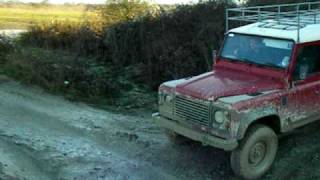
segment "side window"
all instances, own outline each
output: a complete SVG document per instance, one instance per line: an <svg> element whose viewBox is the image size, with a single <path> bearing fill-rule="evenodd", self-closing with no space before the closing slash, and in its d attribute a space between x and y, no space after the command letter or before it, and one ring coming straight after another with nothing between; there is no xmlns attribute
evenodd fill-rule
<svg viewBox="0 0 320 180"><path fill-rule="evenodd" d="M303 80L312 75L319 73L320 76L320 45L313 45L311 46L306 46L299 49L298 54L296 67L294 73L294 80Z"/></svg>

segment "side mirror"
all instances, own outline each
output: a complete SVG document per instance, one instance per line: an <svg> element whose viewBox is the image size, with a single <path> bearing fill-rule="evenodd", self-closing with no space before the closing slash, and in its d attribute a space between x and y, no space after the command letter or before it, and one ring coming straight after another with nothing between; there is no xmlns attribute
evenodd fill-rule
<svg viewBox="0 0 320 180"><path fill-rule="evenodd" d="M213 60L213 64L216 64L216 60L218 51L217 50L213 50L212 53Z"/></svg>

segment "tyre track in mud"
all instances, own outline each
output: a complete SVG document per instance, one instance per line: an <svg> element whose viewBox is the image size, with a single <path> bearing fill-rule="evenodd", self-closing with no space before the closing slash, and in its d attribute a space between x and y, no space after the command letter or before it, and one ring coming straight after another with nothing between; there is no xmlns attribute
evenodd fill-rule
<svg viewBox="0 0 320 180"><path fill-rule="evenodd" d="M0 108L0 128L1 126L0 136L7 141L10 141L32 152L33 158L37 160L37 164L41 164L46 172L50 174L52 179L71 179L75 178L86 179L111 179L148 179L158 177L161 179L167 178L167 175L150 166L149 164L140 160L138 161L118 154L117 149L111 148L116 140L121 142L120 138L112 139L122 134L124 138L130 137L130 133L127 133L125 128L117 127L117 123L113 122L112 126L106 129L103 135L106 138L102 138L102 133L98 133L95 129L103 129L96 122L100 123L105 126L106 118L115 115L97 111L88 107L87 113L82 108L86 105L74 106L70 103L58 98L52 97L42 98L42 94L38 94L38 96L31 91L24 92L26 87L21 86L13 82L8 83L3 84L0 94L1 99ZM12 92L11 86L16 86ZM42 92L38 90L35 90L36 93Z"/></svg>
<svg viewBox="0 0 320 180"><path fill-rule="evenodd" d="M7 141L6 138L0 138L0 160L1 158L0 167L0 179L22 179L25 177L29 177L32 179L36 179L40 178L44 180L46 180L50 179L46 173L44 173L44 169L38 166L39 162L38 162L30 156L32 154L28 149L22 148L18 145Z"/></svg>

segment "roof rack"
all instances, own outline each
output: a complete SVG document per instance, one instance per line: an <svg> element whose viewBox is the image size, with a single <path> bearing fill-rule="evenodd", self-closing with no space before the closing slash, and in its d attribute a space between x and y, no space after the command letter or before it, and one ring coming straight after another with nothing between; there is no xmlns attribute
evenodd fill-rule
<svg viewBox="0 0 320 180"><path fill-rule="evenodd" d="M311 2L290 4L272 5L264 6L246 7L227 9L226 12L226 33L229 29L230 23L235 21L239 22L252 23L260 22L263 24L259 25L264 28L271 28L287 30L297 30L298 41L299 43L300 35L300 29L301 29L308 25L315 24L320 24L320 1L316 2Z"/></svg>

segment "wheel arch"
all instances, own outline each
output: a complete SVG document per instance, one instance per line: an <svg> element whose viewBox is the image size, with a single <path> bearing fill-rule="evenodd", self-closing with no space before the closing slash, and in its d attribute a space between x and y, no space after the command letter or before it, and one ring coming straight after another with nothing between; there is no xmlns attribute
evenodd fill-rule
<svg viewBox="0 0 320 180"><path fill-rule="evenodd" d="M259 117L257 117L253 118L244 125L242 126L241 130L240 130L238 135L241 140L245 135L248 129L253 126L257 124L260 124L265 125L271 128L276 134L280 134L282 130L281 121L280 117L276 114L268 114L270 115L266 115Z"/></svg>
<svg viewBox="0 0 320 180"><path fill-rule="evenodd" d="M265 125L269 127L274 130L276 134L282 133L281 132L281 124L280 117L277 115L270 115L268 116L262 117L258 119L255 121L254 121L250 124L249 125L247 129L257 124L260 124Z"/></svg>

